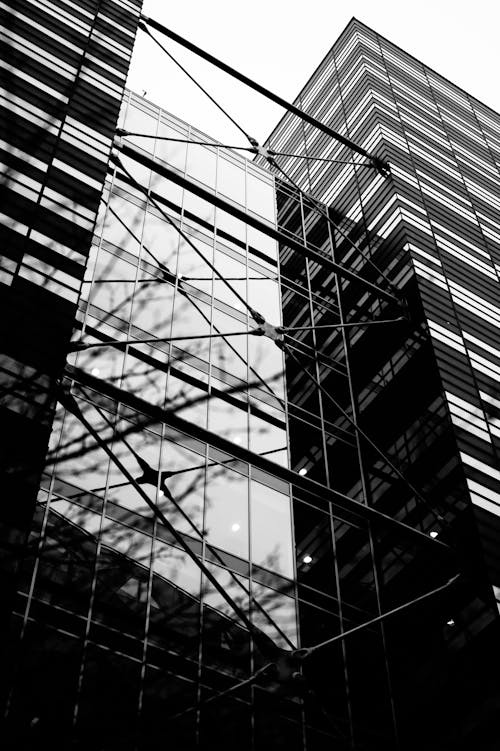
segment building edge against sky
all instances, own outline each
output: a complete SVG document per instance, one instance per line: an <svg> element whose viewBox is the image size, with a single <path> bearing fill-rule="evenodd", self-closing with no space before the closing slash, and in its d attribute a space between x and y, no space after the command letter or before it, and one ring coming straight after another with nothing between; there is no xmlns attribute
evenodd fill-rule
<svg viewBox="0 0 500 751"><path fill-rule="evenodd" d="M164 732L164 719L247 677L280 649L295 646L297 611L302 645L315 644L430 589L456 570L431 535L436 521L403 483L389 479L388 465L360 445L352 421L358 393L363 428L377 431L377 416L384 415L393 432L376 436L417 482L412 462L425 479L437 468L427 457L438 448L448 469L430 489L432 502L446 486L456 494L446 511L453 536L469 518L452 424L415 294L414 321L399 334L327 335L318 341L305 331L290 338L284 395L273 342L245 336L238 345L222 341L182 348L174 343L93 349L70 356L66 375L91 429L83 432L71 414L57 413L46 477L39 499L30 542L18 575L12 673L7 700L13 743L38 741L98 743L107 748L151 748ZM8 28L19 66L34 52L39 56L28 77L13 74L7 89L16 96L17 127L8 131L9 192L15 187L18 203L6 205L9 260L4 267L12 299L5 302L5 322L24 304L47 312L49 326L67 317L66 333L51 338L59 353L57 368L42 339L38 361L33 353L35 315L24 314L24 344L6 341L28 372L6 359L7 384L18 400L9 404L21 443L47 391L38 374L56 378L63 362L74 309L50 311L53 296L71 298L71 271L83 283L76 323L86 342L168 336L248 327L248 311L194 249L214 264L252 306L266 304L265 316L277 323L276 288L281 286L284 325L334 325L355 316L379 318L395 310L361 291L356 282L341 283L320 263L305 260L282 242L278 269L266 230L274 224L263 196L271 182L260 170L221 149L173 145L158 140L150 147L126 138L137 159L121 161L147 192L109 165L105 198L85 274L69 263L84 246L87 237L63 241L64 211L76 227L86 226L72 185L64 207L47 177L38 191L35 180L47 162L43 140L25 130L30 119L47 130L40 101L26 105L42 82L46 112L67 92L61 79L72 80L67 50L80 41L74 26L103 40L107 14L120 5L126 15L136 4L107 2L92 22L93 3L86 2L54 31L49 2L31 21L17 16L17 29ZM287 672L242 695L169 722L169 734L184 746L218 747L279 748L397 748L414 748L427 736L427 748L460 748L459 742L488 744L488 732L473 723L484 699L495 701L488 684L475 686L474 659L483 669L494 622L489 596L475 582L386 628L374 628L303 663L308 688L303 709ZM405 210L370 172L359 208L350 176L322 175L331 184L334 219L405 290L414 291L408 254L390 249L392 212ZM307 200L277 178L278 226L308 250L330 253L364 277L380 281ZM144 511L92 430L96 430L152 500L168 514L190 550L240 606L238 618L158 519ZM131 93L124 98L140 132L206 138ZM388 412L423 364L429 366L429 385L415 409L426 408L411 435L404 423L408 409L395 422ZM344 409L341 413L295 364L317 358L315 373ZM19 194L38 204L37 225L22 223ZM107 69L121 53L112 33L105 41ZM420 247L409 220L396 238ZM78 151L81 125L65 138L63 120L58 134ZM378 354L379 371L360 377L360 366ZM298 181L303 179L299 160L280 165ZM42 63L51 53L62 62L60 77ZM378 515L377 508L425 534L414 533ZM478 553L472 549L466 572L478 577ZM294 515L293 532L283 505L291 490ZM405 164L400 151L393 153L382 138L390 163ZM78 180L82 160L61 170ZM348 500L365 501L368 487L375 513ZM291 454L282 453L283 430L289 429ZM43 211L59 200L57 221ZM46 432L32 452L40 463ZM366 244L359 214L373 233ZM474 532L465 527L464 540L474 548ZM240 619L250 612L252 637ZM335 363L320 359L319 350L335 356ZM105 123L107 149L114 125ZM366 415L366 404L376 404L374 416ZM242 367L252 354L254 371ZM59 176L53 160L49 177ZM11 482L13 498L20 476Z"/></svg>

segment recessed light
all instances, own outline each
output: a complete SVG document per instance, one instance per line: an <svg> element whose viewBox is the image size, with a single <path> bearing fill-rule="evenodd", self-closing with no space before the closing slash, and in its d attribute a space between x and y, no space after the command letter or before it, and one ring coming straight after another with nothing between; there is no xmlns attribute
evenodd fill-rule
<svg viewBox="0 0 500 751"><path fill-rule="evenodd" d="M231 527L231 531L234 532L236 532L240 530L240 524L238 523L233 523Z"/></svg>
<svg viewBox="0 0 500 751"><path fill-rule="evenodd" d="M439 533L436 531L431 531L430 533L430 537L434 539L437 538Z"/></svg>
<svg viewBox="0 0 500 751"><path fill-rule="evenodd" d="M93 368L91 371L91 375L94 376L98 376L100 372L99 368Z"/></svg>
<svg viewBox="0 0 500 751"><path fill-rule="evenodd" d="M446 622L448 626L452 627L456 624L455 623L454 619L451 618Z"/></svg>
<svg viewBox="0 0 500 751"><path fill-rule="evenodd" d="M298 474L302 476L306 475L308 471L307 468L304 467L299 470Z"/></svg>
<svg viewBox="0 0 500 751"><path fill-rule="evenodd" d="M309 555L307 555L303 557L303 563L308 564L310 564L312 561L313 560L311 556Z"/></svg>

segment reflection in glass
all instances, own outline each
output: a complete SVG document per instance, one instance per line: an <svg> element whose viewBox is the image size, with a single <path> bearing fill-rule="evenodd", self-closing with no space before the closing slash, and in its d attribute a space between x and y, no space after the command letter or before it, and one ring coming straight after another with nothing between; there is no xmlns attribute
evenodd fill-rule
<svg viewBox="0 0 500 751"><path fill-rule="evenodd" d="M213 263L213 249L212 245L192 235L189 235L189 240L199 251L194 250L192 246L183 239L180 240L179 251L178 272L179 276L185 277L189 284L203 291L208 295L212 295L212 278L213 272L207 262ZM198 316L193 306L193 316Z"/></svg>
<svg viewBox="0 0 500 751"><path fill-rule="evenodd" d="M145 471L128 446L154 471L159 470L160 438L157 434L145 429L141 425L122 420L117 427L113 449L116 455L134 479L140 484L142 489L152 501L156 501L157 491L156 484L141 483ZM127 479L118 467L113 462L110 467L109 480L109 496L114 503L150 517L151 513L145 501L135 487ZM147 417L143 422L147 425Z"/></svg>
<svg viewBox="0 0 500 751"><path fill-rule="evenodd" d="M196 299L195 300L196 305L193 305L190 300L181 294L177 293L175 301L173 321L172 322L172 337L179 337L185 336L192 337L201 337L210 334L210 306ZM176 342L176 348L181 351L195 355L208 361L209 357L210 342L210 338L192 338Z"/></svg>
<svg viewBox="0 0 500 751"><path fill-rule="evenodd" d="M252 619L256 626L271 637L275 643L284 648L291 648L280 632L284 633L293 644L297 646L297 621L295 599L252 581L252 594L259 604L270 616L277 625L278 629L269 622L268 618L256 607L252 607Z"/></svg>
<svg viewBox="0 0 500 751"><path fill-rule="evenodd" d="M250 444L250 449L257 454L265 454L268 460L287 466L288 460L286 448L287 446L287 438L286 429L278 427L255 415L250 412L250 426L249 430Z"/></svg>
<svg viewBox="0 0 500 751"><path fill-rule="evenodd" d="M215 250L214 265L221 276L225 279L229 280L229 284L245 301L247 297L246 282L246 268L243 257L241 263L229 256L219 250ZM242 303L234 293L222 280L217 274L214 278L214 297L237 309L242 309Z"/></svg>
<svg viewBox="0 0 500 751"><path fill-rule="evenodd" d="M241 409L226 401L212 395L209 401L209 430L214 433L229 440L238 445L244 446L248 446L248 417L246 404ZM212 378L211 383L217 382ZM246 384L245 387L244 391L246 392Z"/></svg>
<svg viewBox="0 0 500 751"><path fill-rule="evenodd" d="M103 231L103 238L109 242L134 255L139 255L139 240L141 239L144 219L143 212L133 203L116 194L111 194L109 208L105 216ZM131 233L126 229L130 227Z"/></svg>
<svg viewBox="0 0 500 751"><path fill-rule="evenodd" d="M210 543L222 549L244 558L248 557L248 479L224 466L218 465L208 469L205 502L205 527L207 531L207 538Z"/></svg>
<svg viewBox="0 0 500 751"><path fill-rule="evenodd" d="M88 490L99 489L100 493L105 486L108 470L109 459L104 451L77 418L70 414L66 413L57 453L57 476ZM91 406L84 402L79 402L86 418L104 440L111 440L112 430ZM48 466L55 462L56 457L55 453L48 456ZM113 421L113 415L107 414L108 420Z"/></svg>
<svg viewBox="0 0 500 751"><path fill-rule="evenodd" d="M129 317L136 272L136 268L122 259L101 249L98 256L94 276L94 282L92 286L89 299L92 304L126 321ZM107 282L108 279L113 281Z"/></svg>
<svg viewBox="0 0 500 751"><path fill-rule="evenodd" d="M181 378L174 372L170 372L168 379L167 390L167 406L182 418L202 427L206 427L207 423L207 398L208 388L203 389L202 386L208 380L205 374L196 369L185 362L175 360L176 370L186 373L187 377L191 379L195 378L199 382L199 386L194 385L188 381Z"/></svg>
<svg viewBox="0 0 500 751"><path fill-rule="evenodd" d="M154 277L146 272L141 270L139 279L148 280L137 284L134 295L131 323L138 328L154 337L169 337L172 321L172 312L174 293L174 287L168 283L162 283L158 281L158 277Z"/></svg>
<svg viewBox="0 0 500 751"><path fill-rule="evenodd" d="M152 565L153 571L164 579L196 597L200 597L200 569L188 555L183 551L166 543L156 540L154 544L153 551Z"/></svg>
<svg viewBox="0 0 500 751"><path fill-rule="evenodd" d="M251 480L251 540L252 562L290 578L294 577L290 502L289 497L282 494L266 486Z"/></svg>
<svg viewBox="0 0 500 751"><path fill-rule="evenodd" d="M201 456L179 445L169 441L163 441L162 452L161 470L177 473L163 482L174 499L191 522L201 533L203 526L203 508L205 473L205 462ZM197 536L189 522L167 497L160 494L158 505L177 530L195 537Z"/></svg>
<svg viewBox="0 0 500 751"><path fill-rule="evenodd" d="M248 596L242 587L249 591L249 583L247 579L239 575L233 574L219 566L207 563L207 567L221 585L243 612L248 613ZM203 597L203 603L210 606L220 613L224 613L233 620L240 621L234 610L226 601L210 582L204 578ZM241 582L242 586L237 582Z"/></svg>
<svg viewBox="0 0 500 751"><path fill-rule="evenodd" d="M134 560L144 566L149 568L152 544L152 538L115 521L106 518L103 523L101 533L101 540L102 544Z"/></svg>
<svg viewBox="0 0 500 751"><path fill-rule="evenodd" d="M154 405L162 406L165 399L166 377L167 379L165 368L162 363L158 363L159 367L144 361L136 357L129 353L125 359L125 365L121 382L121 387L129 393L134 395ZM141 345L141 352L156 359L162 355L152 347L147 345Z"/></svg>

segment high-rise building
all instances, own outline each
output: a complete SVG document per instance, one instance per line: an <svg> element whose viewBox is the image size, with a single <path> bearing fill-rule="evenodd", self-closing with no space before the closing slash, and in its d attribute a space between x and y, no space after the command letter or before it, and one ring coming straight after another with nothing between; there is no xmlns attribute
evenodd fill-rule
<svg viewBox="0 0 500 751"><path fill-rule="evenodd" d="M390 176L377 175L366 159L288 112L265 143L268 149L288 156L274 156L278 176L287 178L278 189L278 225L308 238L305 229L315 201L329 218L316 245L330 251L337 261L389 290L396 290L406 299L408 323L348 333L348 364L351 395L342 394L332 375L323 374L321 391L306 393L304 372L296 390L287 366L290 402L300 401L317 420L304 447L303 433L289 421L291 456L307 455L313 465L310 470L345 492L410 524L422 523L425 531L455 547L463 566L472 566L474 586L450 623L453 632L445 635L455 647L465 638L459 622L471 633L482 633L485 645L498 628L493 619L494 601L499 599L500 405L498 385L500 358L500 229L499 218L500 116L354 18L296 98L294 105L390 164ZM346 280L339 287L339 306L347 322L375 313L386 319L395 308ZM325 422L343 419L334 401L347 409L351 396L357 419L362 469L358 472L354 461L345 461L346 448L326 434ZM465 719L463 733L473 732L472 717L486 729L491 697L491 675L482 682L480 671L470 682L479 693L478 707ZM284 296L284 324L315 325L323 322L323 310L315 310L312 295L309 307ZM281 273L291 261L304 281L312 276L308 263L281 251ZM395 462L418 493L397 479L373 444ZM389 668L396 707L405 693L394 664ZM416 662L399 660L417 684L421 654L415 649ZM445 698L428 692L444 715ZM420 639L418 631L408 636L413 652ZM313 296L319 287L309 282ZM453 690L455 706L461 705ZM421 701L413 697L414 709ZM485 729L481 742L487 745Z"/></svg>
<svg viewBox="0 0 500 751"><path fill-rule="evenodd" d="M420 749L495 748L496 686L495 523L497 433L495 383L494 281L499 282L493 219L496 115L354 20L297 98L296 105L391 165L389 175L295 115L285 116L254 163L123 87L141 3L113 0L51 3L40 0L21 11L12 3L3 10L7 76L4 149L2 293L2 369L6 498L2 511L5 580L10 588L2 702L9 748L149 749L162 744L184 749ZM34 488L45 461L38 497Z"/></svg>

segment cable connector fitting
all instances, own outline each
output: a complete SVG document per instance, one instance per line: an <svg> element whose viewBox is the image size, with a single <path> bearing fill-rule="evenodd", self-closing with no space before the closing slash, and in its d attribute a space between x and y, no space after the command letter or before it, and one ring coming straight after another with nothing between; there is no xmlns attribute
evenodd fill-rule
<svg viewBox="0 0 500 751"><path fill-rule="evenodd" d="M275 152L260 145L256 139L252 137L249 137L249 140L252 146L252 152L262 157L271 163L274 161L272 158L275 154Z"/></svg>
<svg viewBox="0 0 500 751"><path fill-rule="evenodd" d="M281 342L283 338L283 331L282 327L270 324L266 321L265 321L250 332L252 335L259 336L264 336L276 342Z"/></svg>
<svg viewBox="0 0 500 751"><path fill-rule="evenodd" d="M116 128L115 131L115 135L119 137L126 137L130 135L130 132L125 129L121 128Z"/></svg>
<svg viewBox="0 0 500 751"><path fill-rule="evenodd" d="M370 158L371 164L378 173L384 177L389 177L391 173L390 172L390 166L388 162L379 157L371 156Z"/></svg>

